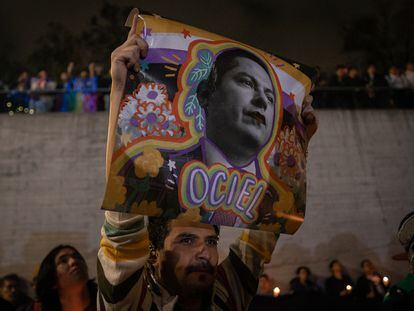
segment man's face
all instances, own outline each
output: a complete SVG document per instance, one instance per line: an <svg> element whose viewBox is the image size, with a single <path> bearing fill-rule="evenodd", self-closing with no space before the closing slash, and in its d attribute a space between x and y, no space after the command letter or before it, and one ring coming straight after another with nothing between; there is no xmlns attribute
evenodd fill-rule
<svg viewBox="0 0 414 311"><path fill-rule="evenodd" d="M2 298L9 302L13 304L16 302L18 294L18 283L14 280L5 280L2 289L1 287L1 292Z"/></svg>
<svg viewBox="0 0 414 311"><path fill-rule="evenodd" d="M333 264L332 269L333 274L341 274L342 272L342 265L339 263L337 262Z"/></svg>
<svg viewBox="0 0 414 311"><path fill-rule="evenodd" d="M365 275L370 275L374 273L375 272L375 268L372 262L368 261L366 261L363 265L363 271Z"/></svg>
<svg viewBox="0 0 414 311"><path fill-rule="evenodd" d="M204 224L197 224L196 227L174 219L170 224L170 231L164 242L164 248L157 253L157 261L155 265L162 283L172 294L188 296L197 295L210 292L215 279L216 270L218 262L218 256L217 247L218 237L213 226Z"/></svg>
<svg viewBox="0 0 414 311"><path fill-rule="evenodd" d="M87 266L84 260L80 256L77 252L70 248L64 248L59 252L55 258L55 263L58 287L60 288L64 288L68 286L76 285L84 282L88 280Z"/></svg>
<svg viewBox="0 0 414 311"><path fill-rule="evenodd" d="M222 149L229 148L234 145L238 146L242 145L249 148L259 151L269 139L272 131L274 120L276 97L271 79L265 69L253 60L243 57L236 57L234 61L238 63L236 66L224 73L210 98L208 105L207 132L208 137Z"/></svg>

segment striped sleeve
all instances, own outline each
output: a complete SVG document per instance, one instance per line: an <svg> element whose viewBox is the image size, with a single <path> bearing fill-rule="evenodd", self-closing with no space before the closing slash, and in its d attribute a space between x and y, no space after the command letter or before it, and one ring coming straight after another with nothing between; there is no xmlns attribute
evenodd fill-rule
<svg viewBox="0 0 414 311"><path fill-rule="evenodd" d="M101 231L101 237L100 248L98 254L97 273L99 293L98 294L98 305L100 310L123 310L138 309L139 298L143 288L143 270L149 254L149 240L143 216L115 212L105 211L105 222Z"/></svg>

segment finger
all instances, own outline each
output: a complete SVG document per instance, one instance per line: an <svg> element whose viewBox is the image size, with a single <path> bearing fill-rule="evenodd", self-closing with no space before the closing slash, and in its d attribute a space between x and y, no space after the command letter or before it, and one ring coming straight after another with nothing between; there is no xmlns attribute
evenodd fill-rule
<svg viewBox="0 0 414 311"><path fill-rule="evenodd" d="M138 46L140 50L140 56L144 58L145 57L147 56L148 52L148 45L146 41L137 35L135 35L131 37L121 46L125 47L134 46Z"/></svg>
<svg viewBox="0 0 414 311"><path fill-rule="evenodd" d="M308 94L308 95L305 96L303 103L303 107L306 107L311 105L313 101L313 96Z"/></svg>
<svg viewBox="0 0 414 311"><path fill-rule="evenodd" d="M121 50L117 51L113 57L113 61L117 62L121 62L127 65L128 69L138 63L139 57L140 56L138 47L136 46L131 46L133 47L128 47Z"/></svg>
<svg viewBox="0 0 414 311"><path fill-rule="evenodd" d="M135 35L136 35L137 28L138 24L138 20L139 20L138 14L135 14L133 20L131 28L128 35L128 38L133 37Z"/></svg>

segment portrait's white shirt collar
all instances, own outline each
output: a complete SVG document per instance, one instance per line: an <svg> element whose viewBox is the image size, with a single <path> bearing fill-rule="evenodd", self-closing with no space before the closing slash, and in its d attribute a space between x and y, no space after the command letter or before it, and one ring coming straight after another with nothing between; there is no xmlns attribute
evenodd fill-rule
<svg viewBox="0 0 414 311"><path fill-rule="evenodd" d="M234 166L228 162L228 161L221 151L211 142L207 139L204 140L205 155L205 159L206 163L205 164L209 166L215 163L220 163L226 167L227 168L233 168ZM237 167L247 172L254 174L256 174L256 170L255 161L253 159L248 165L241 167Z"/></svg>

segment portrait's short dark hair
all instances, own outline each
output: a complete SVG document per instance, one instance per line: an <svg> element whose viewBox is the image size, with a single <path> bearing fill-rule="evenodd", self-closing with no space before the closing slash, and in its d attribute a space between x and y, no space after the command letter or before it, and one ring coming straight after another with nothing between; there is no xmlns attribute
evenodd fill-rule
<svg viewBox="0 0 414 311"><path fill-rule="evenodd" d="M42 303L42 307L46 310L60 310L60 304L58 292L57 287L57 279L55 259L59 252L64 249L72 249L81 260L85 262L83 256L79 253L77 249L70 245L59 245L52 249L46 256L41 263L36 279L35 289L38 300ZM91 279L90 282L94 283ZM88 286L93 284L88 284Z"/></svg>
<svg viewBox="0 0 414 311"><path fill-rule="evenodd" d="M170 224L171 219L164 217L148 217L149 222L147 228L151 245L152 250L159 250L163 248L165 239L171 231ZM219 235L219 227L214 224L214 229L217 235Z"/></svg>
<svg viewBox="0 0 414 311"><path fill-rule="evenodd" d="M269 71L265 63L259 57L248 51L240 48L236 48L223 51L217 56L214 62L213 66L207 79L201 82L198 88L197 93L199 97L207 98L214 92L216 88L221 82L222 78L225 74L227 72L234 68L238 65L237 58L246 58L251 60L258 64L269 74Z"/></svg>
<svg viewBox="0 0 414 311"><path fill-rule="evenodd" d="M301 266L297 268L296 271L296 273L298 276L301 270L305 270L306 271L308 276L312 275L311 274L311 272L309 268L305 266Z"/></svg>

